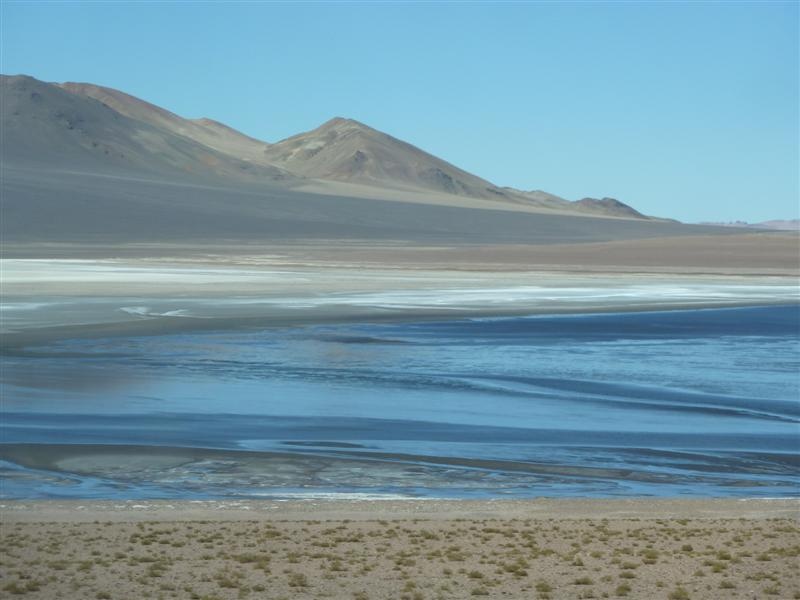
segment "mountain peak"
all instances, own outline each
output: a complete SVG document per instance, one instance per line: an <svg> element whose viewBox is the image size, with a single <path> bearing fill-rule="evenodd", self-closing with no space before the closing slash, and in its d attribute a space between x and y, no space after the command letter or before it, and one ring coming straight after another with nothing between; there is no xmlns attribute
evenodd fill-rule
<svg viewBox="0 0 800 600"><path fill-rule="evenodd" d="M345 124L364 126L364 124L354 119L346 117L337 116L332 118L325 122L322 126L333 126Z"/></svg>
<svg viewBox="0 0 800 600"><path fill-rule="evenodd" d="M315 129L314 132L343 131L353 130L364 131L379 133L378 131L354 119L337 116L327 121Z"/></svg>

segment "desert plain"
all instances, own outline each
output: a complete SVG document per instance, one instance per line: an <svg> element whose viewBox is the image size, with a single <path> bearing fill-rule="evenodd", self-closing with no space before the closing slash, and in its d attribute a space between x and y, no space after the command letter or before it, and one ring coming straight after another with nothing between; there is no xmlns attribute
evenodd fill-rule
<svg viewBox="0 0 800 600"><path fill-rule="evenodd" d="M634 499L550 499L478 501L349 500L318 499L286 502L244 500L183 502L19 501L2 503L2 588L7 597L129 599L138 598L217 599L258 598L281 599L303 598L402 599L520 598L543 599L616 598L697 599L800 598L798 502L794 500Z"/></svg>

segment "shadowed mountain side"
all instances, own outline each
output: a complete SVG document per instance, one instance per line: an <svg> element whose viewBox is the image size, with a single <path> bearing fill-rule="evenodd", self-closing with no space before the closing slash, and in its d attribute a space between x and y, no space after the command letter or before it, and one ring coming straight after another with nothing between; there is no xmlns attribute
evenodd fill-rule
<svg viewBox="0 0 800 600"><path fill-rule="evenodd" d="M285 171L269 165L256 165L221 152L188 138L126 116L97 100L68 92L56 85L48 84L26 76L0 76L2 145L0 151L4 165L23 165L80 170L89 172L134 174L151 173L180 178L219 178L245 180L270 180L292 178Z"/></svg>
<svg viewBox="0 0 800 600"><path fill-rule="evenodd" d="M439 243L572 243L671 236L737 233L735 229L657 222L527 213L513 210L485 210L311 194L289 190L279 184L231 187L76 172L4 167L2 196L3 202L2 236L6 242L23 241L115 241L119 242L192 240L196 241L233 240L255 242L336 239L393 240Z"/></svg>

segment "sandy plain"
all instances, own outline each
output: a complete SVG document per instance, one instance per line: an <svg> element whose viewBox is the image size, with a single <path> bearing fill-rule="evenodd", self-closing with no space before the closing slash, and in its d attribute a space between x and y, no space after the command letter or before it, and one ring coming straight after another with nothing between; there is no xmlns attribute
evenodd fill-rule
<svg viewBox="0 0 800 600"><path fill-rule="evenodd" d="M438 501L350 500L186 502L6 502L2 504L2 585L5 594L29 598L180 598L213 599L244 598L396 598L414 600L430 598L663 598L667 600L733 598L800 598L800 577L797 567L800 554L799 503L795 500L538 499L522 501Z"/></svg>

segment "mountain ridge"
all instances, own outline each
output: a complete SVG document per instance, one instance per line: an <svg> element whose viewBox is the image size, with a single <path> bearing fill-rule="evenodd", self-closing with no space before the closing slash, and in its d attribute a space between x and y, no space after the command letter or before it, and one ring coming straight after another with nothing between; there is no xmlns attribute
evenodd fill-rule
<svg viewBox="0 0 800 600"><path fill-rule="evenodd" d="M200 177L216 176L251 183L283 181L287 186L309 181L357 184L368 190L361 195L379 197L408 192L424 198L426 194L477 199L503 210L515 207L579 215L629 219L653 219L616 200L587 198L574 202L540 190L527 192L493 184L415 146L351 118L336 117L311 130L271 143L258 140L210 118L189 119L122 91L89 83L45 83L28 76L2 76L4 104L16 106L17 110L3 112L3 130L12 132L12 141L3 150L5 158L15 159L14 153L31 144L27 158L50 156L54 162L69 163L84 159L86 169L119 169L128 167ZM45 109L36 111L34 96L47 97ZM31 97L12 93L20 87L30 88ZM24 127L41 134L25 137Z"/></svg>
<svg viewBox="0 0 800 600"><path fill-rule="evenodd" d="M11 164L35 164L101 172L129 171L153 173L169 177L217 177L267 181L286 179L290 174L271 165L256 165L164 128L123 114L102 101L73 93L56 84L48 84L27 76L4 76L0 77L0 124L3 133L1 149L3 162Z"/></svg>

